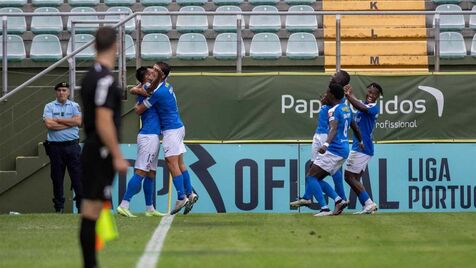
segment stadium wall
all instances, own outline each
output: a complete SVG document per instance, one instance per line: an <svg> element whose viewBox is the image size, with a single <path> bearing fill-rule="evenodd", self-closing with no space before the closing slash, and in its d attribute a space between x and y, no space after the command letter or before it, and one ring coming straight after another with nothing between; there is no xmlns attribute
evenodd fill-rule
<svg viewBox="0 0 476 268"><path fill-rule="evenodd" d="M316 73L254 73L238 74L176 73L168 79L174 86L187 132L186 138L189 146L215 143L226 151L226 143L272 143L277 145L304 146L310 141L315 127L320 104L317 100L329 81L330 74ZM353 74L351 83L357 96L362 96L366 85L374 80L384 87L385 97L380 101L383 109L375 135L377 143L408 143L412 144L424 142L451 143L457 142L472 143L476 141L476 128L472 120L476 108L471 102L475 99L474 78L476 73L408 74ZM42 147L37 145L47 136L41 119L44 105L55 97L51 86L66 79L67 70L58 70L26 89L14 95L6 102L0 103L0 213L16 210L23 212L51 212L51 182L49 178L49 164ZM130 95L124 103L123 116L122 141L125 145L135 143L139 120L133 112L134 97ZM17 85L30 76L34 69L13 73L10 85ZM463 151L462 156L469 159L474 155L474 151ZM135 84L132 71L128 71L128 84ZM271 149L273 145L266 145L270 152L266 159L274 159ZM66 199L71 200L71 191ZM227 155L234 154L232 149Z"/></svg>

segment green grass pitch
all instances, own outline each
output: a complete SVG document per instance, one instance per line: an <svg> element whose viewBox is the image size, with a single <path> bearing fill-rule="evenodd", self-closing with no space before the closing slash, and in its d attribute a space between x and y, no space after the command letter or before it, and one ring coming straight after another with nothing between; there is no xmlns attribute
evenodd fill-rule
<svg viewBox="0 0 476 268"><path fill-rule="evenodd" d="M476 213L382 213L369 216L345 215L337 217L316 218L309 214L196 214L176 216L167 236L159 261L158 267L297 267L432 267L476 267ZM79 217L75 215L36 214L15 216L0 215L0 267L81 267L80 252L78 238ZM107 244L105 249L100 252L100 263L103 268L134 267L161 218L142 217L132 219L118 217L117 222L120 235L118 239Z"/></svg>

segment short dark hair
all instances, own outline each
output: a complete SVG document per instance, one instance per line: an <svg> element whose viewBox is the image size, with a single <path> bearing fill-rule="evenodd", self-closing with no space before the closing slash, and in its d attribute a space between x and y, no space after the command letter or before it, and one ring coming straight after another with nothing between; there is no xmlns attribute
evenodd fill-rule
<svg viewBox="0 0 476 268"><path fill-rule="evenodd" d="M109 49L116 43L117 37L117 32L114 28L107 26L106 26L98 28L95 34L95 47L97 52L99 53L105 51Z"/></svg>
<svg viewBox="0 0 476 268"><path fill-rule="evenodd" d="M341 71L336 72L335 79L336 80L335 82L342 86L348 85L349 84L351 79L349 74L345 71L343 70L339 70Z"/></svg>
<svg viewBox="0 0 476 268"><path fill-rule="evenodd" d="M157 64L163 73L165 77L163 78L167 78L171 70L171 69L170 65L164 62L159 62L155 63Z"/></svg>
<svg viewBox="0 0 476 268"><path fill-rule="evenodd" d="M139 67L136 71L136 78L139 82L144 83L145 77L146 76L148 67Z"/></svg>
<svg viewBox="0 0 476 268"><path fill-rule="evenodd" d="M339 84L333 83L329 85L329 89L331 94L337 99L340 100L344 97L344 92L343 87Z"/></svg>
<svg viewBox="0 0 476 268"><path fill-rule="evenodd" d="M58 83L54 88L55 91L62 87L65 87L69 89L70 88L69 84L65 82L60 82L62 83Z"/></svg>
<svg viewBox="0 0 476 268"><path fill-rule="evenodd" d="M377 89L380 93L381 96L383 96L383 90L381 86L377 83L375 82L370 83L367 87L368 88L373 87Z"/></svg>

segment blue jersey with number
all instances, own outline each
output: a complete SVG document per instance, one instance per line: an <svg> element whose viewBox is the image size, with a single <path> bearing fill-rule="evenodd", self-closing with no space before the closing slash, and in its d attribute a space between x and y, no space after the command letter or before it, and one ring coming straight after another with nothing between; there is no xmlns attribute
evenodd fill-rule
<svg viewBox="0 0 476 268"><path fill-rule="evenodd" d="M322 105L321 109L318 116L318 124L315 133L320 134L327 134L329 129L329 124L328 111L331 107L328 105Z"/></svg>
<svg viewBox="0 0 476 268"><path fill-rule="evenodd" d="M141 118L142 126L140 130L139 129L139 134L155 134L160 135L161 131L161 127L160 120L157 110L155 108L153 109L148 109L143 112L140 117ZM146 98L146 97L139 95L137 97L137 103L142 103ZM146 84L143 88L147 90L147 85Z"/></svg>
<svg viewBox="0 0 476 268"><path fill-rule="evenodd" d="M164 130L174 129L181 128L183 125L182 121L180 117L176 99L173 89L172 85L166 81L161 83L152 95L148 98L144 100L144 105L149 108L158 105L158 112L161 124L161 129Z"/></svg>
<svg viewBox="0 0 476 268"><path fill-rule="evenodd" d="M347 159L349 152L348 131L352 118L352 113L349 107L346 103L341 103L331 108L328 112L329 122L337 121L337 128L336 135L329 145L327 150L332 153Z"/></svg>
<svg viewBox="0 0 476 268"><path fill-rule="evenodd" d="M373 156L374 152L373 139L372 140L373 131L375 127L377 118L378 118L380 108L377 103L364 103L368 110L364 112L358 111L355 117L355 121L357 124L361 133L363 144L364 142L364 150L360 149L357 139L353 139L353 143L352 150L360 152L368 155Z"/></svg>

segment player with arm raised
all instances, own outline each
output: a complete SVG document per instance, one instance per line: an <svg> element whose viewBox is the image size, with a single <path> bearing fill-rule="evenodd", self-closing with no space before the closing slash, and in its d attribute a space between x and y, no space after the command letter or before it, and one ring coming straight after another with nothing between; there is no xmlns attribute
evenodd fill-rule
<svg viewBox="0 0 476 268"><path fill-rule="evenodd" d="M378 99L383 95L383 89L378 83L372 83L367 86L367 93L365 97L365 101L361 102L353 95L351 87L347 87L345 91L345 96L354 108L358 110L355 119L362 134L363 148L359 147L359 143L355 138L353 141L352 150L347 161L345 169L345 180L357 195L363 208L362 211L355 213L358 214L372 214L378 209L376 204L372 201L367 192L360 179L374 153L374 149L372 136L379 113L379 106L377 103Z"/></svg>

